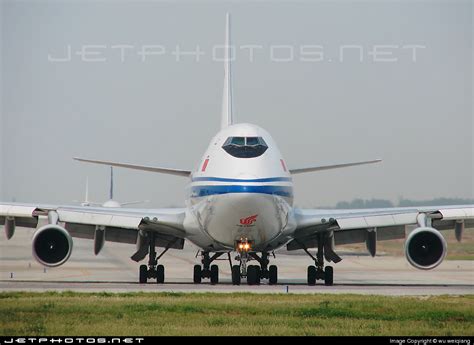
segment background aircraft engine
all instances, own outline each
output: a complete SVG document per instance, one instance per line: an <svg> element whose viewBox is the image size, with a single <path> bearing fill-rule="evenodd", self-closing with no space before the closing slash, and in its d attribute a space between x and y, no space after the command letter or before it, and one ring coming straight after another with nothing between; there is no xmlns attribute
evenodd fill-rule
<svg viewBox="0 0 474 345"><path fill-rule="evenodd" d="M436 267L444 260L447 250L447 245L445 239L438 230L430 227L419 227L410 233L405 244L405 252L407 259L411 265L415 267L415 268L428 270Z"/></svg>
<svg viewBox="0 0 474 345"><path fill-rule="evenodd" d="M63 228L57 225L48 224L36 231L33 238L33 254L37 261L43 265L49 267L56 267L65 263L69 258L72 252L73 242L69 233Z"/></svg>

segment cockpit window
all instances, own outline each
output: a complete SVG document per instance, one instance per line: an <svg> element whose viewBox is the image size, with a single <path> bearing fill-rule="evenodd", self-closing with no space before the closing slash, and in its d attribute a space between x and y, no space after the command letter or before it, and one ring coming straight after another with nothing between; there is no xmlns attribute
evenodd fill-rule
<svg viewBox="0 0 474 345"><path fill-rule="evenodd" d="M262 137L229 137L226 141L222 147L226 152L233 156L237 158L254 158L262 155L268 148L268 147Z"/></svg>
<svg viewBox="0 0 474 345"><path fill-rule="evenodd" d="M246 145L251 146L258 145L259 143L259 138L257 137L247 137L246 140Z"/></svg>
<svg viewBox="0 0 474 345"><path fill-rule="evenodd" d="M245 137L233 137L228 139L232 139L230 141L231 144L236 145L242 146L245 145Z"/></svg>

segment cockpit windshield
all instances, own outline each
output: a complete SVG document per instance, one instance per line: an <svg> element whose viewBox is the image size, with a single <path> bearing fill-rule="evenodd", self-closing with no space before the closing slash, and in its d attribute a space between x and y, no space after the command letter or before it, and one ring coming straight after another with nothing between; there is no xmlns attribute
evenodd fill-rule
<svg viewBox="0 0 474 345"><path fill-rule="evenodd" d="M226 152L233 156L237 158L254 158L262 155L268 148L267 144L265 142L262 137L229 137L226 141L222 147Z"/></svg>

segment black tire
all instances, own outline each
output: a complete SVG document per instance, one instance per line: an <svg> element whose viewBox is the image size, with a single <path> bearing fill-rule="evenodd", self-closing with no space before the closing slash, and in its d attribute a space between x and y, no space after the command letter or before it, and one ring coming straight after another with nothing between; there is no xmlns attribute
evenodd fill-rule
<svg viewBox="0 0 474 345"><path fill-rule="evenodd" d="M240 267L239 265L236 265L232 266L232 284L235 285L240 285L241 283Z"/></svg>
<svg viewBox="0 0 474 345"><path fill-rule="evenodd" d="M148 269L147 265L141 265L139 269L139 282L140 284L144 284L147 283L148 275Z"/></svg>
<svg viewBox="0 0 474 345"><path fill-rule="evenodd" d="M333 267L331 266L327 266L325 269L324 273L324 277L325 285L328 286L332 286L333 284Z"/></svg>
<svg viewBox="0 0 474 345"><path fill-rule="evenodd" d="M210 269L210 281L212 285L218 284L219 277L219 273L218 266L216 265L212 265Z"/></svg>
<svg viewBox="0 0 474 345"><path fill-rule="evenodd" d="M249 285L253 285L257 284L258 273L257 270L257 266L251 265L247 267L247 284Z"/></svg>
<svg viewBox="0 0 474 345"><path fill-rule="evenodd" d="M194 268L193 280L195 284L200 284L202 280L202 267L199 265L195 265Z"/></svg>
<svg viewBox="0 0 474 345"><path fill-rule="evenodd" d="M256 275L256 285L260 285L262 277L262 271L260 267L261 266L255 265Z"/></svg>
<svg viewBox="0 0 474 345"><path fill-rule="evenodd" d="M311 286L316 284L316 279L317 271L315 266L308 266L307 273L307 279L308 285L310 285Z"/></svg>
<svg viewBox="0 0 474 345"><path fill-rule="evenodd" d="M269 268L269 283L270 285L274 285L277 284L278 278L278 271L277 266L273 265L272 264Z"/></svg>
<svg viewBox="0 0 474 345"><path fill-rule="evenodd" d="M158 265L156 269L156 274L157 284L161 284L164 283L165 277L164 266L162 265Z"/></svg>

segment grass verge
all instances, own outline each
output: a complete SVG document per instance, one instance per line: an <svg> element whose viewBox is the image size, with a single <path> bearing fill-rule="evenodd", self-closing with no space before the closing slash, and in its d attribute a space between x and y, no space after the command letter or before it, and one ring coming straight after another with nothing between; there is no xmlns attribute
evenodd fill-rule
<svg viewBox="0 0 474 345"><path fill-rule="evenodd" d="M384 296L338 295L242 294L193 293L189 294L171 293L130 293L126 294L57 292L36 293L0 292L0 335L72 335L77 336L100 335L270 335L474 335L474 296L392 297Z"/></svg>

